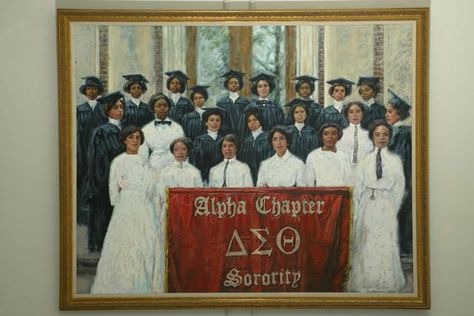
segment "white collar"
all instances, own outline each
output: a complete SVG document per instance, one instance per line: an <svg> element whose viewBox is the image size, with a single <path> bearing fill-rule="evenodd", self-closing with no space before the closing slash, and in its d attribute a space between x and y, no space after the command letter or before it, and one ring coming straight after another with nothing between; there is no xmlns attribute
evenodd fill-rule
<svg viewBox="0 0 474 316"><path fill-rule="evenodd" d="M285 153L282 157L281 157L277 155L279 154L275 153L275 157L280 161L284 161L290 158L291 154L289 150L287 149Z"/></svg>
<svg viewBox="0 0 474 316"><path fill-rule="evenodd" d="M137 106L139 106L141 102L142 101L138 98L139 99L131 97L131 99L132 103L133 103Z"/></svg>
<svg viewBox="0 0 474 316"><path fill-rule="evenodd" d="M229 92L229 98L233 101L235 102L236 99L240 97L239 96L238 92Z"/></svg>
<svg viewBox="0 0 474 316"><path fill-rule="evenodd" d="M258 100L260 101L264 101L262 100L269 101L268 97L260 97L259 95Z"/></svg>
<svg viewBox="0 0 474 316"><path fill-rule="evenodd" d="M199 107L195 107L195 110L201 117L202 115L205 111L205 109Z"/></svg>
<svg viewBox="0 0 474 316"><path fill-rule="evenodd" d="M207 134L212 138L214 139L212 140L216 140L218 135L218 132L217 131L215 132L208 130L207 129Z"/></svg>
<svg viewBox="0 0 474 316"><path fill-rule="evenodd" d="M305 125L304 123L299 123L295 122L294 124L295 126L298 130L298 131L302 132L300 131L303 129Z"/></svg>
<svg viewBox="0 0 474 316"><path fill-rule="evenodd" d="M251 131L253 138L256 139L262 132L263 134L263 130L262 127L259 127L257 130L253 131Z"/></svg>
<svg viewBox="0 0 474 316"><path fill-rule="evenodd" d="M98 101L96 99L94 100L89 100L88 103L93 110L95 109L95 105L96 106Z"/></svg>
<svg viewBox="0 0 474 316"><path fill-rule="evenodd" d="M172 93L170 93L170 97L173 101L175 103L178 101L181 96L181 93L176 93L178 94Z"/></svg>
<svg viewBox="0 0 474 316"><path fill-rule="evenodd" d="M237 160L235 155L233 158L229 159L224 158L223 162L226 163L227 162L232 163L236 161Z"/></svg>
<svg viewBox="0 0 474 316"><path fill-rule="evenodd" d="M354 124L350 122L349 123L349 124L352 128L357 127L358 127L359 130L360 128L360 123L358 124Z"/></svg>
<svg viewBox="0 0 474 316"><path fill-rule="evenodd" d="M344 106L344 105L343 101L338 101L334 100L334 104L332 105L339 111L337 112L341 112Z"/></svg>
<svg viewBox="0 0 474 316"><path fill-rule="evenodd" d="M188 166L189 162L188 163L189 159L188 157L184 162L180 162L176 160L174 160L174 166L178 168L182 169Z"/></svg>
<svg viewBox="0 0 474 316"><path fill-rule="evenodd" d="M366 105L369 106L375 103L375 99L373 98L370 99L366 101L365 100L361 101Z"/></svg>
<svg viewBox="0 0 474 316"><path fill-rule="evenodd" d="M109 123L114 125L118 127L120 129L121 129L120 122L120 121L109 117L108 120Z"/></svg>

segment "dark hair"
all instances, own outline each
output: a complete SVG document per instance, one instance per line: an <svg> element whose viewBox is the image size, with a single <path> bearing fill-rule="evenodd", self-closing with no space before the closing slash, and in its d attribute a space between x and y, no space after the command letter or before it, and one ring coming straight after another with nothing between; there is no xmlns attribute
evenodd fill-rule
<svg viewBox="0 0 474 316"><path fill-rule="evenodd" d="M359 95L360 93L360 87L364 85L365 85L372 89L374 93L374 98L380 92L380 88L379 84L373 81L363 81L359 86Z"/></svg>
<svg viewBox="0 0 474 316"><path fill-rule="evenodd" d="M171 143L169 147L171 153L174 153L174 148L177 143L181 143L185 145L188 151L188 156L189 156L191 152L193 147L193 143L192 142L189 138L185 137L180 137L175 139L174 139Z"/></svg>
<svg viewBox="0 0 474 316"><path fill-rule="evenodd" d="M172 75L167 79L166 84L166 86L169 91L170 87L170 84L172 80L176 78L180 83L181 84L180 93L184 93L186 88L186 79L176 75Z"/></svg>
<svg viewBox="0 0 474 316"><path fill-rule="evenodd" d="M335 85L331 85L328 90L329 95L332 96L332 95L334 91L335 87L340 86L345 88L345 97L349 96L352 92L352 85L347 85L347 86L340 84L333 84Z"/></svg>
<svg viewBox="0 0 474 316"><path fill-rule="evenodd" d="M138 127L134 125L129 125L121 130L119 134L119 138L122 143L124 143L128 136L138 131L141 137L140 145L144 143L144 134L142 130Z"/></svg>
<svg viewBox="0 0 474 316"><path fill-rule="evenodd" d="M261 125L262 119L261 112L256 109L252 110L251 110L245 113L245 127L248 128L247 123L248 125L248 120L251 115L254 115L255 117L260 123Z"/></svg>
<svg viewBox="0 0 474 316"><path fill-rule="evenodd" d="M238 80L239 84L239 89L240 91L243 87L243 83L244 85L242 77L235 76L231 76L226 78L223 84L226 89L228 89L228 84L230 80L230 79L234 78Z"/></svg>
<svg viewBox="0 0 474 316"><path fill-rule="evenodd" d="M386 126L389 131L389 136L390 140L392 138L393 130L392 126L390 124L383 120L379 119L380 120L376 120L371 123L368 128L369 133L369 137L373 142L373 134L375 129L379 126Z"/></svg>
<svg viewBox="0 0 474 316"><path fill-rule="evenodd" d="M104 108L104 112L106 113L107 117L109 113L113 106L119 101L120 101L123 106L124 113L125 115L125 103L123 99L117 99L113 102L109 102L111 101L105 103Z"/></svg>
<svg viewBox="0 0 474 316"><path fill-rule="evenodd" d="M339 141L342 137L343 133L341 128L339 124L332 122L327 122L329 123L324 123L320 128L318 132L319 139L322 141L323 139L323 133L325 129L332 127L336 128L338 132L338 139Z"/></svg>
<svg viewBox="0 0 474 316"><path fill-rule="evenodd" d="M275 133L277 132L283 135L286 139L288 146L288 148L291 143L291 136L287 130L285 126L277 125L276 125L269 131L268 136L268 140L271 147L272 145L272 140Z"/></svg>
<svg viewBox="0 0 474 316"><path fill-rule="evenodd" d="M154 106L157 101L161 99L165 100L165 101L168 105L169 109L171 110L172 105L172 101L165 95L162 93L156 93L150 97L150 99L148 103L149 107L153 114L154 112Z"/></svg>
<svg viewBox="0 0 474 316"><path fill-rule="evenodd" d="M297 103L292 106L290 110L291 116L291 118L294 122L294 112L297 107L302 107L305 111L307 118L306 116L305 122L309 115L309 113L308 108L301 102L302 103Z"/></svg>
<svg viewBox="0 0 474 316"><path fill-rule="evenodd" d="M194 105L194 97L196 93L198 93L202 95L204 98L206 102L208 98L208 93L205 89L201 89L203 90L192 91L190 95L191 100L193 103Z"/></svg>
<svg viewBox="0 0 474 316"><path fill-rule="evenodd" d="M342 111L344 117L348 118L348 113L351 107L354 105L358 106L361 110L363 116L365 116L366 110L366 109L362 103L358 101L352 101L345 105Z"/></svg>
<svg viewBox="0 0 474 316"><path fill-rule="evenodd" d="M224 135L220 142L220 148L222 151L223 142L226 141L234 143L237 149L238 152L240 145L239 137L236 135L231 133L229 134Z"/></svg>
<svg viewBox="0 0 474 316"><path fill-rule="evenodd" d="M202 121L203 123L207 123L211 115L218 115L221 119L222 122L222 118L223 118L221 110L220 110L217 108L208 108L202 115Z"/></svg>
<svg viewBox="0 0 474 316"><path fill-rule="evenodd" d="M253 94L258 96L257 87L258 83L261 81L265 81L268 83L269 87L269 93L273 93L271 92L275 89L276 85L274 80L262 79L260 79L252 83L251 86L251 91Z"/></svg>
<svg viewBox="0 0 474 316"><path fill-rule="evenodd" d="M299 92L300 87L301 89L301 85L305 83L309 85L310 89L310 95L313 94L315 89L315 85L314 81L304 80L302 79L298 81L295 86L295 90L298 94Z"/></svg>
<svg viewBox="0 0 474 316"><path fill-rule="evenodd" d="M145 83L144 82L134 81L129 81L124 84L123 90L128 93L130 93L130 89L133 84L139 84L141 86L142 92L143 93L147 91L147 87Z"/></svg>
<svg viewBox="0 0 474 316"><path fill-rule="evenodd" d="M408 118L410 115L410 108L394 104L389 101L388 104L392 105L393 108L400 117L400 120L404 120Z"/></svg>

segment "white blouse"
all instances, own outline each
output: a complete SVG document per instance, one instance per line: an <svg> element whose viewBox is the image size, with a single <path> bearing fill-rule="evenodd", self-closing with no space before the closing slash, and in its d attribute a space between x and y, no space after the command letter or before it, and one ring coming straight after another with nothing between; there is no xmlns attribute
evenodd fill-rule
<svg viewBox="0 0 474 316"><path fill-rule="evenodd" d="M360 124L356 125L351 124L343 130L343 135L341 139L337 142L336 147L341 150L345 152L349 155L349 162L354 165L361 161L366 156L374 149L373 142L369 138L369 134L367 130L361 128ZM355 134L355 129L357 126L357 142L358 144L356 154L356 162L354 163Z"/></svg>
<svg viewBox="0 0 474 316"><path fill-rule="evenodd" d="M346 152L339 150L335 152L331 151L323 151L321 147L312 151L308 156L306 162L306 174L307 186L347 186L352 185L352 174L349 156Z"/></svg>
<svg viewBox="0 0 474 316"><path fill-rule="evenodd" d="M285 154L281 157L276 154L269 158L261 162L256 187L276 187L281 186L285 187L298 186L306 186L305 175L305 169L303 161L296 157L288 149Z"/></svg>
<svg viewBox="0 0 474 316"><path fill-rule="evenodd" d="M210 169L209 182L209 187L216 187L220 188L223 187L224 177L224 169L225 173L226 187L253 187L253 182L250 169L246 163L241 162L235 158L229 159L225 159L221 162L215 166ZM225 167L228 161L227 170Z"/></svg>

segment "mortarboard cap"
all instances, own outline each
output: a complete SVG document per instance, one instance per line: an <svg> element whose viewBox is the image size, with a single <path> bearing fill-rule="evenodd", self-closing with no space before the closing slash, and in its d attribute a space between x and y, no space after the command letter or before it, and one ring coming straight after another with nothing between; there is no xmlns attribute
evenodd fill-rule
<svg viewBox="0 0 474 316"><path fill-rule="evenodd" d="M170 77L177 77L185 81L188 80L189 80L189 78L186 74L179 70L177 70L173 71L165 72L166 75Z"/></svg>
<svg viewBox="0 0 474 316"><path fill-rule="evenodd" d="M272 74L264 73L263 72L258 74L250 78L251 83L252 82L256 82L260 80L264 80L273 82L276 77L276 76Z"/></svg>
<svg viewBox="0 0 474 316"><path fill-rule="evenodd" d="M206 91L207 93L207 88L211 87L209 86L211 85L195 85L187 89L192 91L195 92L199 92Z"/></svg>
<svg viewBox="0 0 474 316"><path fill-rule="evenodd" d="M306 75L303 75L295 77L292 79L300 81L305 81L313 83L318 80L318 78Z"/></svg>
<svg viewBox="0 0 474 316"><path fill-rule="evenodd" d="M362 85L366 83L371 83L377 85L379 83L380 79L379 77L369 76L362 76L358 78L357 86L358 86Z"/></svg>
<svg viewBox="0 0 474 316"><path fill-rule="evenodd" d="M222 109L218 107L211 107L209 108L205 108L205 112L202 115L202 120L203 122L207 122L208 118L212 115L218 115L222 118L224 116L225 110Z"/></svg>
<svg viewBox="0 0 474 316"><path fill-rule="evenodd" d="M80 78L86 81L85 82L83 85L81 85L79 89L80 93L85 94L85 88L89 86L98 87L99 93L99 94L103 93L103 90L104 88L102 80L95 76L86 76Z"/></svg>
<svg viewBox="0 0 474 316"><path fill-rule="evenodd" d="M126 75L123 75L123 79L124 78L129 82L143 83L147 83L149 82L143 75L139 74L130 74Z"/></svg>
<svg viewBox="0 0 474 316"><path fill-rule="evenodd" d="M334 79L327 81L328 84L333 85L340 85L345 87L349 87L349 88L355 83L351 81L344 78L337 78L335 79Z"/></svg>
<svg viewBox="0 0 474 316"><path fill-rule="evenodd" d="M117 91L108 94L98 99L98 103L99 102L103 104L114 104L118 101L116 100L122 99L124 98L123 94L119 91Z"/></svg>
<svg viewBox="0 0 474 316"><path fill-rule="evenodd" d="M239 71L233 70L231 69L221 76L227 79L232 78L234 77L238 79L242 79L245 74Z"/></svg>
<svg viewBox="0 0 474 316"><path fill-rule="evenodd" d="M396 94L392 89L388 88L388 91L391 96L389 103L397 110L401 113L403 113L408 112L411 108L411 106L406 99L403 98Z"/></svg>

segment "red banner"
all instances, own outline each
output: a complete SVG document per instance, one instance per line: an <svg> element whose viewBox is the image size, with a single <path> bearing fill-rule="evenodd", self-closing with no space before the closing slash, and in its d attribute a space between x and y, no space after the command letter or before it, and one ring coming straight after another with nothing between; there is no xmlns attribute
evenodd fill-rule
<svg viewBox="0 0 474 316"><path fill-rule="evenodd" d="M188 189L174 188L169 190L168 211L168 292L339 292L343 290L348 265L350 234L350 193L348 188L299 188L198 189Z"/></svg>

